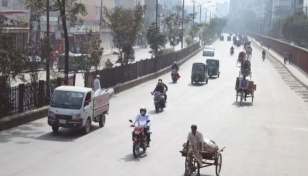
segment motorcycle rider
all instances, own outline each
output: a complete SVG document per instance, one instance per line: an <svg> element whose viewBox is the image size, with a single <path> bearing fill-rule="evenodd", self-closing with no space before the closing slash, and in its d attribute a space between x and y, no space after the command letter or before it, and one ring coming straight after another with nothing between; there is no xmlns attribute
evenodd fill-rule
<svg viewBox="0 0 308 176"><path fill-rule="evenodd" d="M146 135L147 139L147 146L148 148L151 140L150 135L150 123L147 123L148 120L150 120L150 118L148 114L146 114L147 110L145 107L141 107L140 110L140 114L137 115L133 121L132 127L133 125L134 127L136 123L139 127L140 126L144 127L144 134ZM132 138L134 137L133 135Z"/></svg>
<svg viewBox="0 0 308 176"><path fill-rule="evenodd" d="M231 54L235 53L234 52L234 47L232 45L230 49Z"/></svg>
<svg viewBox="0 0 308 176"><path fill-rule="evenodd" d="M176 61L175 60L171 68L172 70L176 70L177 77L180 78L180 76L178 72L179 70L179 66L178 66Z"/></svg>
<svg viewBox="0 0 308 176"><path fill-rule="evenodd" d="M152 93L156 91L161 93L164 94L165 99L164 102L165 103L167 103L167 96L166 92L168 91L168 87L162 82L162 79L159 79L157 84L155 88Z"/></svg>

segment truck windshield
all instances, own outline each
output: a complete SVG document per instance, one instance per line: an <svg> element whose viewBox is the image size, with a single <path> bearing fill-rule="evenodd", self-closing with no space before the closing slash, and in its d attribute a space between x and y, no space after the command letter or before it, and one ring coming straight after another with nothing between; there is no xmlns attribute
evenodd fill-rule
<svg viewBox="0 0 308 176"><path fill-rule="evenodd" d="M83 99L84 97L84 93L79 92L61 91L54 91L54 92L51 99L50 105L51 107L55 107L69 109L80 109L82 106Z"/></svg>

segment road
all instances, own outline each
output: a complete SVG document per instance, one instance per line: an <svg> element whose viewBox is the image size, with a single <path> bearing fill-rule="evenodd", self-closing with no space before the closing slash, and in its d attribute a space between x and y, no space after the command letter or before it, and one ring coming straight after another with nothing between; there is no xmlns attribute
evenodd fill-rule
<svg viewBox="0 0 308 176"><path fill-rule="evenodd" d="M191 66L193 62L205 60L201 52L180 67L181 78L177 84L171 83L170 75L166 74L161 77L169 87L167 108L163 112L158 114L154 112L153 98L150 93L156 84L157 80L151 80L136 87L118 94L111 100L111 108L104 128L99 128L97 124L92 124L93 131L87 135L81 135L75 131L60 128L60 135L53 135L46 118L42 119L8 130L0 132L0 176L48 176L61 175L70 176L77 175L102 176L100 175L121 176L165 175L178 176L183 175L184 169L184 159L179 153L190 129L190 125L194 123L198 125L198 129L206 137L215 141L220 147L227 146L223 153L222 176L285 176L289 175L306 176L308 171L306 164L308 160L308 118L308 104L282 79L281 75L268 59L262 62L261 57L261 51L253 46L252 69L253 74L252 79L257 85L254 103L250 104L250 98L241 107L235 101L235 81L239 70L236 66L236 58L241 48L235 48L235 56L228 55L231 42L222 42L218 41L213 44L216 49L216 58L220 59L220 78L210 80L207 85L194 86L190 84ZM136 115L142 105L146 106L151 117L152 142L146 153L139 159L134 159L132 152L131 130L128 120ZM215 167L201 169L202 176L215 176Z"/></svg>

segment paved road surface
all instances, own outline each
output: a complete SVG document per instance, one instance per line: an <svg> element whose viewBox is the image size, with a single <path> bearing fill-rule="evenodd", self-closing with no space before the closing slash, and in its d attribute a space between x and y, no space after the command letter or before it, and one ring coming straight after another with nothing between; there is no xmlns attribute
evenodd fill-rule
<svg viewBox="0 0 308 176"><path fill-rule="evenodd" d="M223 156L222 176L306 176L308 171L306 164L308 160L308 112L307 103L284 82L281 76L269 61L261 62L261 51L253 47L252 69L253 79L257 85L254 103L250 104L250 98L241 107L235 101L235 80L239 70L236 66L236 58L240 48L235 48L235 55L231 57L228 52L232 42L217 42L213 44L216 48L216 55L220 60L221 73L220 78L209 80L208 85L194 86L190 84L191 64L196 61L205 60L201 52L180 68L181 79L175 84L171 83L171 79L169 73L161 77L169 87L168 96L168 105L163 113L158 114L154 113L153 98L150 94L158 80L152 80L136 87L118 94L111 101L111 108L104 128L100 129L96 123L92 125L93 131L89 134L84 136L74 131L61 128L58 136L52 134L51 129L47 124L46 118L8 130L0 132L0 176L49 176L60 175L71 176L80 175L99 176L103 175L118 176L140 176L147 175L151 176L162 175L178 176L183 175L184 167L184 159L179 153L192 123L196 124L205 137L215 140L219 146L226 146ZM142 105L146 106L152 119L152 145L140 159L134 159L132 153L131 129L128 120L136 115ZM214 166L200 170L203 176L215 176Z"/></svg>

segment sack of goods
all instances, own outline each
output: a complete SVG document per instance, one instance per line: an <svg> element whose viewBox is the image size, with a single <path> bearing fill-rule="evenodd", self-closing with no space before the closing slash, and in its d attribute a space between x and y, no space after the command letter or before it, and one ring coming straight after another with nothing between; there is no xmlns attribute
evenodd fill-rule
<svg viewBox="0 0 308 176"><path fill-rule="evenodd" d="M217 152L219 149L219 148L214 141L208 139L204 139L203 146L203 151L205 151L213 153Z"/></svg>

